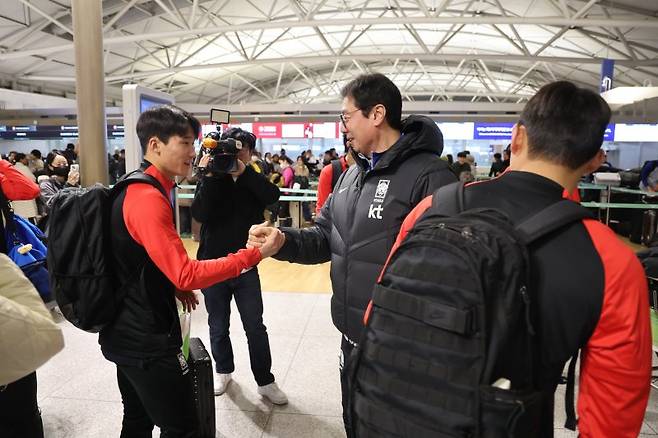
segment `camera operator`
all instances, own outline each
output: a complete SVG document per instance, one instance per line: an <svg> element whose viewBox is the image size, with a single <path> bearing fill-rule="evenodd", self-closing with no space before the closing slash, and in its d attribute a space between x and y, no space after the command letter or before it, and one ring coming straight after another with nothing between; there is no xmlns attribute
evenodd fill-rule
<svg viewBox="0 0 658 438"><path fill-rule="evenodd" d="M238 128L231 128L222 135L218 146L214 146L215 155L202 152L197 168L206 169L198 183L194 200L191 208L193 217L202 224L197 258L201 260L220 257L236 251L246 245L249 229L254 224L262 223L265 207L276 202L279 197L279 189L262 174L255 171L250 164L257 138L251 133ZM257 267L253 267L236 278L219 283L202 290L209 317L211 351L216 364L215 395L223 394L231 380L231 374L234 370L233 352L229 336L230 306L231 298L235 298L247 338L252 372L258 385L258 392L275 404L287 404L287 396L278 388L271 370L271 356L268 336L262 319L263 307L260 282ZM229 147L223 147L221 140L236 139L237 153Z"/></svg>

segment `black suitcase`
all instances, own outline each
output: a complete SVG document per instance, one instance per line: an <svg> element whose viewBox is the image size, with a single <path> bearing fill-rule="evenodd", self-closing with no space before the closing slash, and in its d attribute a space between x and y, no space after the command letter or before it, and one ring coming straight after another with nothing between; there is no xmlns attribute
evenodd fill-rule
<svg viewBox="0 0 658 438"><path fill-rule="evenodd" d="M656 210L646 210L643 215L642 236L642 244L646 246L652 246L652 244L655 244L656 236L656 232L658 227L658 223Z"/></svg>
<svg viewBox="0 0 658 438"><path fill-rule="evenodd" d="M188 362L192 375L195 402L199 425L199 438L215 438L216 425L215 422L215 406L213 376L212 363L210 356L200 338L190 338L189 355Z"/></svg>

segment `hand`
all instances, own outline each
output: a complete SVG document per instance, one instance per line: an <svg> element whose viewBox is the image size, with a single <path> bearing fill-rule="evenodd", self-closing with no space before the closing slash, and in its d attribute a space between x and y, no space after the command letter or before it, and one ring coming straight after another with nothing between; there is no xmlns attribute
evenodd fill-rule
<svg viewBox="0 0 658 438"><path fill-rule="evenodd" d="M204 152L201 157L198 163L197 167L202 168L207 168L209 162L211 157L210 153Z"/></svg>
<svg viewBox="0 0 658 438"><path fill-rule="evenodd" d="M79 182L80 176L79 172L74 171L70 171L68 175L67 182L68 185L72 186L76 186Z"/></svg>
<svg viewBox="0 0 658 438"><path fill-rule="evenodd" d="M244 162L243 162L239 159L235 160L237 161L238 168L236 171L232 172L230 172L230 174L236 177L238 177L243 174L246 169L246 166Z"/></svg>
<svg viewBox="0 0 658 438"><path fill-rule="evenodd" d="M285 242L285 234L276 228L271 227L267 230L271 230L267 236L265 237L265 241L259 249L261 253L261 257L264 259L272 256L278 253L281 248Z"/></svg>
<svg viewBox="0 0 658 438"><path fill-rule="evenodd" d="M247 248L260 248L265 242L267 236L271 233L273 229L268 221L266 221L260 224L251 226L249 232L249 237L247 243Z"/></svg>
<svg viewBox="0 0 658 438"><path fill-rule="evenodd" d="M195 309L199 302L197 297L194 291L184 291L177 288L175 292L176 298L181 302L184 311L189 312Z"/></svg>

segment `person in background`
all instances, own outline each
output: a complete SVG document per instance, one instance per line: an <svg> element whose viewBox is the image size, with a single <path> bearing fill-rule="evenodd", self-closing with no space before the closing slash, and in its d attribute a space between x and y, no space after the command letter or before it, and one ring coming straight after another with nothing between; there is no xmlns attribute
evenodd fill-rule
<svg viewBox="0 0 658 438"><path fill-rule="evenodd" d="M337 160L330 161L330 165L325 166L321 171L319 178L317 194L316 211L315 210L316 216L319 214L327 199L332 192L341 174L345 172L350 165L354 164L354 159L350 151L350 148L345 135L343 135L344 149L346 153Z"/></svg>
<svg viewBox="0 0 658 438"><path fill-rule="evenodd" d="M49 178L39 184L42 199L46 206L46 211L50 208L54 196L61 190L66 187L74 187L78 186L80 177L79 172L75 171L71 171L69 163L66 157L57 150L53 150L47 155L45 163Z"/></svg>
<svg viewBox="0 0 658 438"><path fill-rule="evenodd" d="M447 154L446 156L448 164L452 166L454 162L454 159L452 154Z"/></svg>
<svg viewBox="0 0 658 438"><path fill-rule="evenodd" d="M117 159L117 176L120 177L126 174L126 166L125 149L122 149L119 151L119 155Z"/></svg>
<svg viewBox="0 0 658 438"><path fill-rule="evenodd" d="M12 165L15 164L16 160L16 156L17 152L15 151L10 151L7 156L7 161L9 161Z"/></svg>
<svg viewBox="0 0 658 438"><path fill-rule="evenodd" d="M292 166L292 160L288 157L284 155L280 158L281 174L283 178L283 188L292 188L294 181L294 170Z"/></svg>
<svg viewBox="0 0 658 438"><path fill-rule="evenodd" d="M75 145L72 143L68 143L65 149L62 153L62 154L67 160L69 165L73 164L77 162L78 156L75 150Z"/></svg>
<svg viewBox="0 0 658 438"><path fill-rule="evenodd" d="M499 175L504 169L504 164L502 160L502 155L499 153L495 153L493 156L493 160L489 173L489 177L494 177Z"/></svg>
<svg viewBox="0 0 658 438"><path fill-rule="evenodd" d="M510 165L510 161L511 153L510 151L511 145L508 145L503 151L503 164L501 173L505 171Z"/></svg>
<svg viewBox="0 0 658 438"><path fill-rule="evenodd" d="M273 171L272 155L270 152L266 152L264 156L263 165L263 173L264 175L269 177Z"/></svg>
<svg viewBox="0 0 658 438"><path fill-rule="evenodd" d="M37 177L45 173L44 168L44 163L42 159L42 153L37 149L33 149L28 156L29 160L29 167L32 173Z"/></svg>
<svg viewBox="0 0 658 438"><path fill-rule="evenodd" d="M35 223L38 215L37 204L35 199L30 200L12 201L11 205L15 213ZM14 166L18 171L31 181L36 182L36 178L28 166L29 162L27 156L23 153L17 153L15 157L16 158L16 162Z"/></svg>
<svg viewBox="0 0 658 438"><path fill-rule="evenodd" d="M462 151L457 154L457 162L453 163L451 167L452 170L457 177L460 178L461 173L466 172L471 172L471 167L467 161L468 155L466 151Z"/></svg>
<svg viewBox="0 0 658 438"><path fill-rule="evenodd" d="M299 186L298 189L309 189L310 185L310 173L309 169L306 164L302 155L297 157L296 162L294 168L294 184L292 185ZM312 217L309 202L301 202L302 213L304 220L308 223L312 221Z"/></svg>
<svg viewBox="0 0 658 438"><path fill-rule="evenodd" d="M265 207L275 203L279 197L279 189L262 174L256 172L250 159L256 144L256 138L252 133L236 127L222 133L222 139L232 138L242 142L242 148L238 154L237 171L227 174L206 173L199 181L192 207L192 213L195 219L202 223L200 243L197 258L202 260L225 256L244 247L247 241L249 228L253 225L263 223L263 214ZM212 354L215 361L215 395L222 395L226 390L235 368L233 351L229 332L231 301L234 297L246 333L252 372L258 386L257 392L275 404L287 404L287 397L279 388L271 371L272 361L268 335L263 320L263 306L260 280L257 267L246 270L236 278L216 283L203 289L208 316Z"/></svg>

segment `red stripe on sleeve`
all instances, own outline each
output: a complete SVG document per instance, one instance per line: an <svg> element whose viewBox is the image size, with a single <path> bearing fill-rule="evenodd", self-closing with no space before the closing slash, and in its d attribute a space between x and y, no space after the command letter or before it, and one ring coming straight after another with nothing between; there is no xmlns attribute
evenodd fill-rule
<svg viewBox="0 0 658 438"><path fill-rule="evenodd" d="M605 287L601 315L595 330L582 352L579 384L578 411L580 436L585 438L611 436L620 438L637 437L641 428L650 390L652 343L650 324L647 281L644 270L636 257L609 228L594 220L586 220L584 223L602 260L605 274Z"/></svg>
<svg viewBox="0 0 658 438"><path fill-rule="evenodd" d="M161 271L179 290L190 290L204 288L233 277L237 277L243 269L256 265L261 259L260 251L255 248L241 250L222 258L202 261L190 259L178 234L175 229L172 217L172 208L159 190L152 186L138 183L127 186L123 209L123 217L129 233L138 244L144 247L149 257ZM146 172L157 178L167 188L171 188L173 183L165 180L152 165Z"/></svg>

